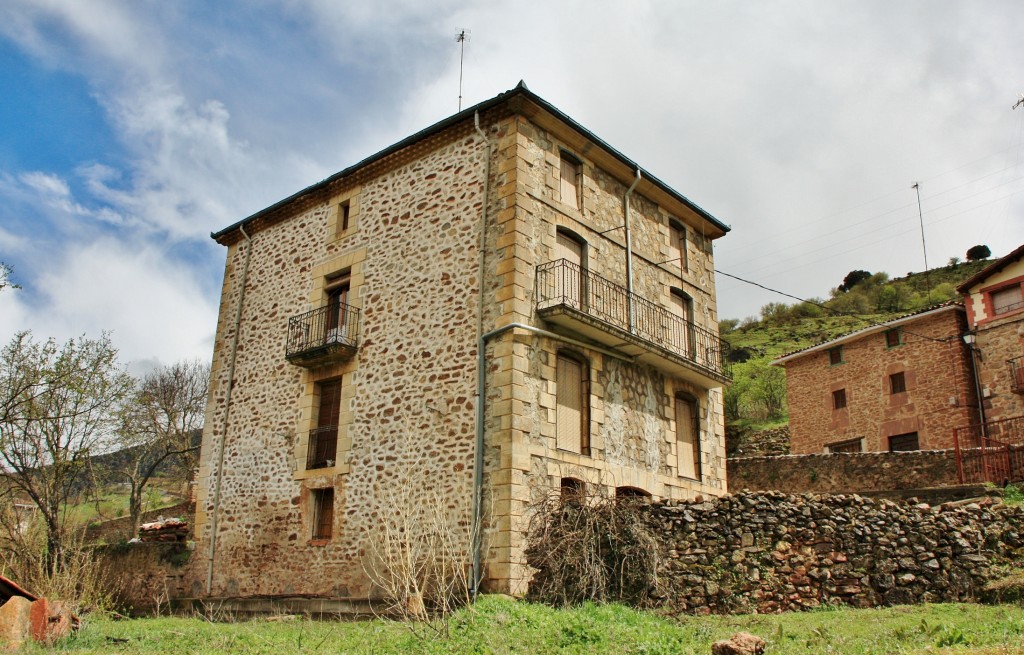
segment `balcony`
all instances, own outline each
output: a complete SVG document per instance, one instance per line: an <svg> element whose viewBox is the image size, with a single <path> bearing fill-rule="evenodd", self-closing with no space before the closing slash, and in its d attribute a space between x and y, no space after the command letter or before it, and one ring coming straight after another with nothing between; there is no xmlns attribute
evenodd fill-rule
<svg viewBox="0 0 1024 655"><path fill-rule="evenodd" d="M303 367L313 367L348 359L357 352L359 340L359 310L344 303L336 303L293 317L289 320L286 350L286 357L289 362Z"/></svg>
<svg viewBox="0 0 1024 655"><path fill-rule="evenodd" d="M597 275L563 259L543 264L538 267L536 275L537 311L544 319L632 356L637 360L707 388L719 387L729 382L724 366L723 356L725 347L717 335Z"/></svg>
<svg viewBox="0 0 1024 655"><path fill-rule="evenodd" d="M1018 357L1007 361L1010 372L1010 385L1012 393L1024 394L1024 357Z"/></svg>

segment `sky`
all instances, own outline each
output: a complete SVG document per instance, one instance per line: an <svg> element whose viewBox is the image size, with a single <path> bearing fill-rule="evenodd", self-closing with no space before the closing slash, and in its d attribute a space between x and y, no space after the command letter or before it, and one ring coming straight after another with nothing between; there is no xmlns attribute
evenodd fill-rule
<svg viewBox="0 0 1024 655"><path fill-rule="evenodd" d="M525 80L527 86L733 229L715 244L719 318L751 317L766 303L792 300L726 276L733 275L801 298L824 297L853 269L897 275L925 269L921 223L930 267L943 266L975 244L987 244L997 257L1024 243L1024 108L1011 109L1024 89L1023 3L1016 0L791 1L657 0L606 1L306 0L205 1L5 0L0 7L0 261L11 265L21 289L0 291L0 345L27 328L38 339L110 334L124 361L137 373L186 358L211 359L225 252L209 235L459 110L460 30L468 30L463 67L463 108L490 98Z"/></svg>

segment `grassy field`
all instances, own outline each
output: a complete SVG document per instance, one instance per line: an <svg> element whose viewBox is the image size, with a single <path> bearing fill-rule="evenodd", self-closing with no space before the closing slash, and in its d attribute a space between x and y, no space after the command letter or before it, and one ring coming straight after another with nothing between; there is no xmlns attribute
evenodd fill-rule
<svg viewBox="0 0 1024 655"><path fill-rule="evenodd" d="M745 630L766 639L769 654L865 654L949 653L981 655L1006 654L1024 655L1024 607L1008 605L992 606L953 604L862 610L842 609L793 614L695 617L668 617L615 605L589 605L565 611L498 597L485 597L471 609L462 610L448 621L430 628L380 620L345 622L268 619L235 622L197 618L166 618L119 620L91 617L78 635L50 649L37 646L27 650L34 653L206 654L231 653L257 654L414 653L540 654L553 653L657 655L710 653L711 642Z"/></svg>

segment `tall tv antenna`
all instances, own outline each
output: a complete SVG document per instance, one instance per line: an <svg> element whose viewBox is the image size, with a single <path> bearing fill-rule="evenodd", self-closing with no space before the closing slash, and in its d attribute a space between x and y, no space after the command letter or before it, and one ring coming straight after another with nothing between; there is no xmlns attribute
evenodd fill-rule
<svg viewBox="0 0 1024 655"><path fill-rule="evenodd" d="M455 38L456 42L460 44L460 70L459 85L458 108L461 112L463 77L463 67L465 42L469 40L471 31L464 28L460 29Z"/></svg>
<svg viewBox="0 0 1024 655"><path fill-rule="evenodd" d="M919 183L915 182L911 187L916 191L921 234L922 248L924 257L925 277L926 285L928 293L928 302L930 302L930 296L931 290L925 236L925 232L923 222L923 214L921 206Z"/></svg>

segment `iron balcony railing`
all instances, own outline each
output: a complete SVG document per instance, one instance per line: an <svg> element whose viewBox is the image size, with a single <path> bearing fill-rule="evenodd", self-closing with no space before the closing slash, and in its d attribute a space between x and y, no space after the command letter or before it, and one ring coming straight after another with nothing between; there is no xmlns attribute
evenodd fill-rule
<svg viewBox="0 0 1024 655"><path fill-rule="evenodd" d="M1008 360L1011 379L1011 391L1015 393L1024 394L1024 356Z"/></svg>
<svg viewBox="0 0 1024 655"><path fill-rule="evenodd" d="M285 357L294 361L318 361L336 354L352 354L359 347L359 309L343 303L334 303L290 318L289 323Z"/></svg>
<svg viewBox="0 0 1024 655"><path fill-rule="evenodd" d="M727 376L723 363L724 344L716 334L616 284L565 259L561 259L540 265L537 269L536 280L538 311L562 306L593 318L659 348L666 350L720 376Z"/></svg>
<svg viewBox="0 0 1024 655"><path fill-rule="evenodd" d="M336 462L338 426L325 426L311 430L309 434L306 469L314 469L332 467Z"/></svg>

